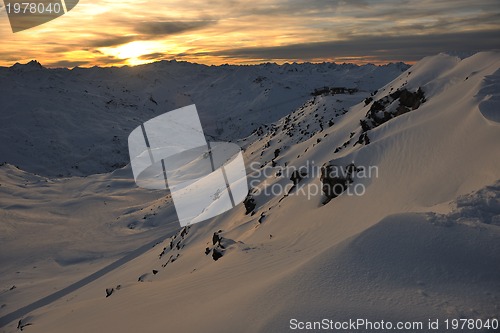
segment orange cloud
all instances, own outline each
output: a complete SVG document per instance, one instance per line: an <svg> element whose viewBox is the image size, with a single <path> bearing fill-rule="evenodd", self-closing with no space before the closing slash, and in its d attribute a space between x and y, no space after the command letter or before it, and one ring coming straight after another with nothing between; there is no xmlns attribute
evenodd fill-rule
<svg viewBox="0 0 500 333"><path fill-rule="evenodd" d="M4 8L0 9L0 30L1 40L0 65L9 66L18 61L23 63L35 58L47 66L135 65L162 59L177 59L209 64L302 61L328 61L384 62L392 60L413 61L415 57L442 51L445 46L452 49L489 48L499 45L491 35L491 31L499 32L500 8L494 0L479 0L474 2L459 0L411 2L405 6L394 6L391 1L279 0L215 0L211 1L191 0L80 0L79 4L64 16L34 28L14 34L11 30ZM412 41L414 48L419 46L419 35L422 43L421 50L412 56L405 52L405 38ZM443 44L431 37L451 35L460 36L454 43ZM371 49L360 47L357 42L369 43L371 41L385 41L382 49L371 43Z"/></svg>

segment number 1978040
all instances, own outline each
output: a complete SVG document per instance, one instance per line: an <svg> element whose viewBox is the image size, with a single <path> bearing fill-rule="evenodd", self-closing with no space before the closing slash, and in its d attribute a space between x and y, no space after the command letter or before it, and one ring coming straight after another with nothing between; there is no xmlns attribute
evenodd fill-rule
<svg viewBox="0 0 500 333"><path fill-rule="evenodd" d="M8 14L31 14L35 15L40 14L58 14L64 12L60 2L50 2L46 3L40 2L39 3L33 2L15 2L13 3L7 2L5 6Z"/></svg>

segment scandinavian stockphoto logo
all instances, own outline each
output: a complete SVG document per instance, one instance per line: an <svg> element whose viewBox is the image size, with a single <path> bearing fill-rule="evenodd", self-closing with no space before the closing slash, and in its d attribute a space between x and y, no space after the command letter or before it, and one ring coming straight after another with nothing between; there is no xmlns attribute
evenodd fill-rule
<svg viewBox="0 0 500 333"><path fill-rule="evenodd" d="M207 142L204 135L199 117L195 105L191 105L168 112L149 120L132 131L128 139L129 153L135 182L140 187L151 189L166 189L170 191L181 226L197 223L218 215L233 208L244 200L248 192L248 187L244 162L240 147L234 143L224 142Z"/></svg>
<svg viewBox="0 0 500 333"><path fill-rule="evenodd" d="M25 30L43 24L52 20L65 14L76 6L79 0L4 0L5 9L7 13L13 33Z"/></svg>

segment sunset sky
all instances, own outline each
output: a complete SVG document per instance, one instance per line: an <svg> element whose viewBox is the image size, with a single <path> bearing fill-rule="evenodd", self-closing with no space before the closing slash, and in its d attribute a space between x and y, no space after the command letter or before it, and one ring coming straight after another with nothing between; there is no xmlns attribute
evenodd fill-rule
<svg viewBox="0 0 500 333"><path fill-rule="evenodd" d="M81 0L77 6L65 15L47 23L24 31L13 33L3 4L0 9L0 66L10 66L16 62L25 63L34 58L47 67L104 66L136 65L159 60L180 60L208 64L246 64L268 62L318 62L325 61L367 63L386 63L392 61L403 61L411 63L425 56L445 51L464 52L500 48L500 0L395 1L272 0Z"/></svg>

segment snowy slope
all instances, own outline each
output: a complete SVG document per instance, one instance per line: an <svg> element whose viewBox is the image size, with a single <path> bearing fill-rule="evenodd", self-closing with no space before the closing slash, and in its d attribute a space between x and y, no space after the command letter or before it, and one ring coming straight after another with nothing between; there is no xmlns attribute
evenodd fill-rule
<svg viewBox="0 0 500 333"><path fill-rule="evenodd" d="M244 149L250 180L256 180L252 195L256 204L252 213L246 214L244 205L206 222L177 231L174 235L101 277L12 321L3 329L15 333L19 318L28 332L84 332L93 331L126 332L287 332L290 318L309 321L327 318L340 321L359 318L390 321L421 321L426 323L428 318L497 318L500 311L500 228L500 171L498 105L500 53L488 52L461 59L443 54L424 59L372 94L365 92L342 93L329 91L312 96L291 114L255 128L253 134L237 141ZM105 227L96 221L92 237L108 259L123 250L124 244L105 246L105 238L120 242L118 235L123 234L133 241L128 249L138 248L137 236L148 240L147 232L161 229L167 234L173 207L159 194L136 189L126 177L127 168L108 174L78 178L48 179L47 188L35 184L41 179L5 164L1 169L2 197L13 201L2 205L2 213L20 216L29 208L15 206L24 200L38 202L32 214L69 208L66 187L87 193L76 206L86 207L105 222L119 217L118 222ZM23 294L23 288L33 280L28 277L19 289L7 290L21 279L13 273L7 276L1 302L0 317L47 294L41 286L68 284L104 263L89 256L84 265L74 264L75 271L59 268L63 274L54 284L34 283L39 287ZM359 167L377 167L371 178L355 178L351 188L362 184L365 191L359 196L345 193L324 204L318 169L326 163L345 166L352 162ZM143 214L126 216L128 205L156 210L149 223L132 230L129 226ZM3 223L3 249L15 249L15 239L23 237L18 225ZM307 173L294 189L289 170L307 165ZM95 210L93 200L110 200L114 209ZM37 218L26 214L22 226L36 225ZM8 271L24 266L20 274L26 274L27 267L13 261ZM286 191L265 193L276 184L282 185ZM99 185L111 185L111 200ZM57 234L47 233L45 241L56 240ZM48 278L52 276L48 270L35 276ZM79 255L90 248L80 244ZM361 120L371 125L364 129ZM89 223L83 216L79 223ZM68 234L68 239L81 239Z"/></svg>

